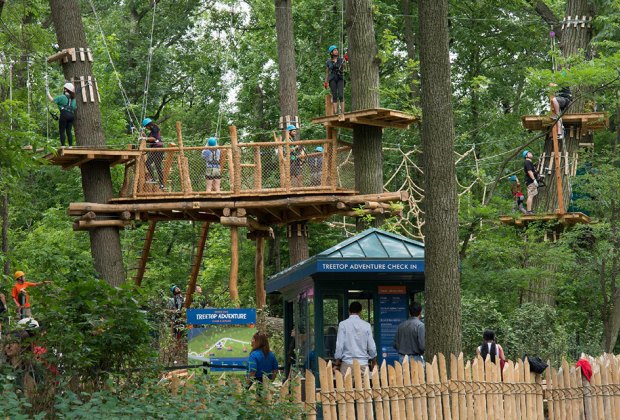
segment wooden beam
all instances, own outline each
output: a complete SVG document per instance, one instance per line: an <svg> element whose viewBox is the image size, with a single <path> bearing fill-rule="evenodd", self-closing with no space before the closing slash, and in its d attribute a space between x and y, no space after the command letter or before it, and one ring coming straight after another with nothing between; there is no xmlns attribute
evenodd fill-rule
<svg viewBox="0 0 620 420"><path fill-rule="evenodd" d="M71 163L67 165L63 165L62 168L63 170L67 170L71 169L75 167L78 167L90 161L95 159L95 155L93 154L87 154L85 158L84 156L83 158Z"/></svg>
<svg viewBox="0 0 620 420"><path fill-rule="evenodd" d="M237 194L241 191L241 156L240 149L238 145L237 131L236 126L230 126L229 131L231 140L232 162L232 166L239 169L234 172L234 178L232 172L230 182L231 183L233 192Z"/></svg>
<svg viewBox="0 0 620 420"><path fill-rule="evenodd" d="M229 279L229 288L230 298L238 308L239 304L238 281L239 258L239 254L238 245L239 238L238 227L234 226L230 228L231 234L231 263Z"/></svg>
<svg viewBox="0 0 620 420"><path fill-rule="evenodd" d="M47 58L47 62L50 63L67 58L71 56L71 51L69 51L73 49L69 48L71 49L64 49L52 55Z"/></svg>
<svg viewBox="0 0 620 420"><path fill-rule="evenodd" d="M266 293L264 285L264 253L265 239L262 237L257 237L256 240L255 269L256 304L258 309L263 308L266 304Z"/></svg>
<svg viewBox="0 0 620 420"><path fill-rule="evenodd" d="M128 224L126 221L111 219L113 220L91 220L93 221L80 220L73 225L74 230L86 230L99 228L104 227L123 227Z"/></svg>
<svg viewBox="0 0 620 420"><path fill-rule="evenodd" d="M248 226L248 219L245 217L240 217L232 216L228 217L222 216L220 219L220 223L224 226L244 227Z"/></svg>
<svg viewBox="0 0 620 420"><path fill-rule="evenodd" d="M209 222L204 222L202 225L199 241L196 253L192 264L192 268L191 272L188 286L186 291L185 304L184 302L185 308L190 308L195 290L196 283L204 253L205 246L210 224Z"/></svg>
<svg viewBox="0 0 620 420"><path fill-rule="evenodd" d="M410 128L408 124L401 124L392 122L388 122L380 119L374 120L367 118L351 118L350 121L355 124L372 126L384 128L393 128L406 129Z"/></svg>
<svg viewBox="0 0 620 420"><path fill-rule="evenodd" d="M153 239L156 225L156 221L149 221L149 226L146 235L142 250L141 256L139 260L138 267L136 275L134 279L136 286L141 286L147 263L150 251L151 244Z"/></svg>
<svg viewBox="0 0 620 420"><path fill-rule="evenodd" d="M558 212L562 216L565 212L565 208L563 198L562 181L561 166L558 141L558 136L557 132L558 128L557 124L554 124L552 128L552 135L554 155L555 167L556 167L555 172L556 183L558 204ZM553 103L553 96L550 96L550 98L552 113L554 108Z"/></svg>

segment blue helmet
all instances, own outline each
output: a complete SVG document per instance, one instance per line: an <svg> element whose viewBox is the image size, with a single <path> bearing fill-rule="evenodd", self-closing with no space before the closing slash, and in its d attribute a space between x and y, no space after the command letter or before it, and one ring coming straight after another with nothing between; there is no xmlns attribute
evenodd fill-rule
<svg viewBox="0 0 620 420"><path fill-rule="evenodd" d="M526 158L527 154L531 152L528 150L524 150L522 154L522 157L525 158Z"/></svg>
<svg viewBox="0 0 620 420"><path fill-rule="evenodd" d="M328 49L329 53L331 54L333 51L334 50L338 48L337 45L331 45Z"/></svg>
<svg viewBox="0 0 620 420"><path fill-rule="evenodd" d="M323 152L323 147L319 146L315 148L315 151L319 152Z"/></svg>
<svg viewBox="0 0 620 420"><path fill-rule="evenodd" d="M286 130L288 131L297 130L297 127L295 125L289 124L288 126L287 124Z"/></svg>
<svg viewBox="0 0 620 420"><path fill-rule="evenodd" d="M517 181L517 176L515 175L510 176L508 179L510 180L508 181L515 182Z"/></svg>
<svg viewBox="0 0 620 420"><path fill-rule="evenodd" d="M216 146L217 144L217 139L214 137L210 137L208 140L208 146Z"/></svg>
<svg viewBox="0 0 620 420"><path fill-rule="evenodd" d="M142 122L142 126L145 127L152 122L152 119L150 118L145 118Z"/></svg>
<svg viewBox="0 0 620 420"><path fill-rule="evenodd" d="M170 289L171 292L174 296L174 292L177 287L176 285L172 285Z"/></svg>

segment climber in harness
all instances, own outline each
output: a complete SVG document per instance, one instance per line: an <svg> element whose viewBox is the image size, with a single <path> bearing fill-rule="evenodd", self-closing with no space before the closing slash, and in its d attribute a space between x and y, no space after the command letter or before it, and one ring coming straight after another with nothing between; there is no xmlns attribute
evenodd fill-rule
<svg viewBox="0 0 620 420"><path fill-rule="evenodd" d="M515 201L514 200L512 211L516 211L517 209L521 212L525 214L527 212L523 204L524 202L524 195L522 192L521 185L516 175L513 175L508 178L511 183L512 183L511 188L511 192Z"/></svg>
<svg viewBox="0 0 620 420"><path fill-rule="evenodd" d="M164 190L163 171L162 167L163 159L163 152L148 151L147 154L146 166L152 181L155 182L155 177L152 166L154 165L158 176L159 185L160 189ZM143 128L149 130L148 135L144 134L143 136L148 144L148 148L161 148L164 146L161 138L159 127L155 124L151 118L145 118L142 122Z"/></svg>
<svg viewBox="0 0 620 420"><path fill-rule="evenodd" d="M330 56L326 63L326 73L324 85L325 88L330 87L332 98L333 114L338 114L338 104L340 107L340 114L344 113L344 85L345 87L344 72L345 68L348 62L348 55L345 54L344 58L339 57L339 52L336 45L331 45L328 49Z"/></svg>
<svg viewBox="0 0 620 420"><path fill-rule="evenodd" d="M533 201L534 197L538 194L539 182L540 176L535 166L532 161L533 155L531 151L526 150L521 154L524 159L524 163L525 183L527 187L527 199L526 204L527 210L525 214L530 215L535 214L532 210Z"/></svg>
<svg viewBox="0 0 620 420"><path fill-rule="evenodd" d="M563 87L558 90L556 94L552 96L552 112L553 114L552 119L557 120L556 124L557 128L557 139L564 139L564 127L561 120L560 115L564 113L570 104L572 100L572 95L569 87ZM551 88L559 86L554 83L550 83Z"/></svg>
<svg viewBox="0 0 620 420"><path fill-rule="evenodd" d="M293 187L302 187L303 185L302 175L303 165L303 160L306 154L303 146L301 145L290 146L290 174ZM290 124L287 126L288 136L288 141L292 142L297 140L298 130L295 125Z"/></svg>
<svg viewBox="0 0 620 420"><path fill-rule="evenodd" d="M215 148L217 145L217 140L214 136L208 139L208 140L206 149L202 151L202 156L206 163L206 192L214 191L216 192L220 191L221 173L221 166L220 162L221 158L221 150Z"/></svg>
<svg viewBox="0 0 620 420"><path fill-rule="evenodd" d="M60 114L59 119L59 134L61 143L61 147L65 148L65 139L68 140L69 147L73 147L72 129L74 121L74 114L77 108L76 93L75 87L72 83L68 82L64 84L64 89L63 94L56 97L52 97L48 89L46 87L46 92L48 100L55 103L58 106Z"/></svg>

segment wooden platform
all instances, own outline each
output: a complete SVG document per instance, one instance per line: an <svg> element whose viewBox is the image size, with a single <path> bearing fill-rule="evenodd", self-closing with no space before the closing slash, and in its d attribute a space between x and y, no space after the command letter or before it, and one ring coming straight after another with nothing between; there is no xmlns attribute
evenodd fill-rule
<svg viewBox="0 0 620 420"><path fill-rule="evenodd" d="M336 115L319 117L312 119L312 123L323 124L334 127L351 129L357 125L365 125L386 128L408 129L411 124L420 120L417 117L400 111L382 108L374 108L355 111Z"/></svg>
<svg viewBox="0 0 620 420"><path fill-rule="evenodd" d="M60 166L65 170L80 166L94 160L109 162L111 166L126 163L135 159L143 153L139 150L117 150L106 148L63 148L59 149L54 153L47 154L44 158L52 164Z"/></svg>
<svg viewBox="0 0 620 420"><path fill-rule="evenodd" d="M590 130L597 130L607 128L609 123L609 117L607 113L599 112L595 113L563 114L562 119L564 126L577 125ZM521 117L523 126L525 129L535 131L547 130L554 122L550 116L551 115L526 115Z"/></svg>
<svg viewBox="0 0 620 420"><path fill-rule="evenodd" d="M590 222L590 217L582 213L576 212L578 213L568 213L560 214L550 213L544 214L522 215L516 217L508 215L504 215L500 216L500 222L508 225L523 226L533 222L544 222L559 221L562 225L589 224Z"/></svg>

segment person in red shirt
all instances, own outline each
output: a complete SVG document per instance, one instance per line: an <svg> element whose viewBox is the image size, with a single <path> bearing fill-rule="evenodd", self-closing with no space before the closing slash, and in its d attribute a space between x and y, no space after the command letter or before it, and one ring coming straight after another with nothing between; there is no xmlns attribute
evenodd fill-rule
<svg viewBox="0 0 620 420"><path fill-rule="evenodd" d="M21 271L16 271L14 276L16 282L12 289L12 296L18 310L18 314L20 315L20 319L31 317L31 309L28 295L26 291L27 288L51 283L51 281L45 281L37 283L25 281L25 273Z"/></svg>

